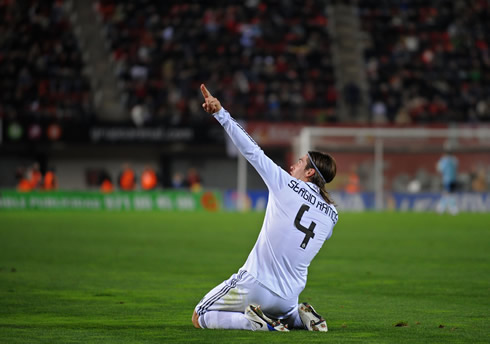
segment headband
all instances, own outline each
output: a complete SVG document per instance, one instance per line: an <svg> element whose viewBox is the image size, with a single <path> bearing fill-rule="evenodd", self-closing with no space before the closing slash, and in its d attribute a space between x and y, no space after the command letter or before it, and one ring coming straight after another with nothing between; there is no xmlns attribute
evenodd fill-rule
<svg viewBox="0 0 490 344"><path fill-rule="evenodd" d="M321 172L319 170L312 158L309 151L308 153L307 151L307 154L316 172L318 172L319 175L322 179L324 183L324 184L328 184L327 183Z"/></svg>

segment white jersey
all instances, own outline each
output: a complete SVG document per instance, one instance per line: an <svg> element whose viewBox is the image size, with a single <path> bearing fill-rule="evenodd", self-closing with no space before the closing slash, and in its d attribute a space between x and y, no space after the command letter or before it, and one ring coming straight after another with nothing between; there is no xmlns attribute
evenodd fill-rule
<svg viewBox="0 0 490 344"><path fill-rule="evenodd" d="M219 112L213 114L223 127L239 150L257 171L263 179L269 190L269 198L264 220L258 239L247 260L242 268L254 277L263 285L281 297L288 299L299 296L306 284L308 268L312 260L319 251L325 240L329 239L338 218L337 209L331 204L327 204L319 193L319 188L314 184L304 182L293 177L267 157L262 150L238 123L234 120L226 110L222 108Z"/></svg>

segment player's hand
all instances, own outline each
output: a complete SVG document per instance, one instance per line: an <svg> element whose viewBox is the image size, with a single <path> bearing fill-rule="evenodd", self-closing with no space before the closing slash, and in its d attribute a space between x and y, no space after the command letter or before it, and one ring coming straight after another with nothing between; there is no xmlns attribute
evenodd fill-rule
<svg viewBox="0 0 490 344"><path fill-rule="evenodd" d="M203 108L207 113L212 114L217 112L221 109L221 105L218 99L212 96L203 83L200 87L202 94L204 98L204 102L202 105Z"/></svg>

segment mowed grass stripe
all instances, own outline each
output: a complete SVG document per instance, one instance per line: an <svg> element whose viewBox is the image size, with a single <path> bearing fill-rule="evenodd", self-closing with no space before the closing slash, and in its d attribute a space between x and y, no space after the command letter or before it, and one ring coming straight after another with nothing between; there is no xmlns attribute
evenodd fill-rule
<svg viewBox="0 0 490 344"><path fill-rule="evenodd" d="M325 342L338 343L361 342L383 343L488 342L490 335L488 328L490 301L490 258L488 252L490 240L490 214L462 214L455 217L421 213L343 213L333 235L311 265L308 284L300 299L311 302L327 319L330 331L326 334L297 331L285 334L238 331L201 331L191 328L190 317L194 306L210 289L235 272L244 262L257 237L263 218L262 213L215 213L61 212L0 212L0 343L7 343L226 343L278 343Z"/></svg>

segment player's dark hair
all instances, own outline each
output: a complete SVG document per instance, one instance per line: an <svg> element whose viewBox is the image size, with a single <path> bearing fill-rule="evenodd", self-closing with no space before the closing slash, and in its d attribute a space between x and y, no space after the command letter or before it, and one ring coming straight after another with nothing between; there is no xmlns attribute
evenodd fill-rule
<svg viewBox="0 0 490 344"><path fill-rule="evenodd" d="M334 178L336 174L336 162L334 158L327 153L315 151L309 151L308 154L311 160L309 158L305 169L313 168L317 172L311 177L310 181L319 187L321 195L328 204L335 204L331 197L326 189L326 185L331 182Z"/></svg>

